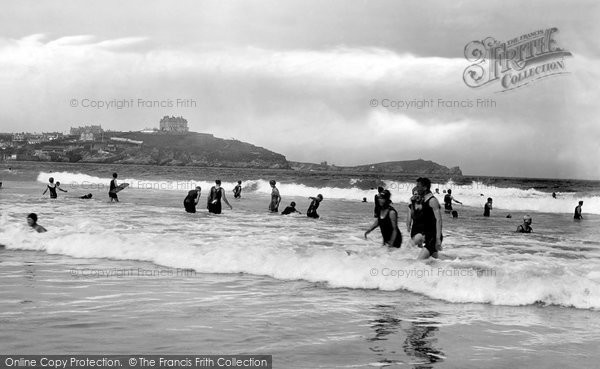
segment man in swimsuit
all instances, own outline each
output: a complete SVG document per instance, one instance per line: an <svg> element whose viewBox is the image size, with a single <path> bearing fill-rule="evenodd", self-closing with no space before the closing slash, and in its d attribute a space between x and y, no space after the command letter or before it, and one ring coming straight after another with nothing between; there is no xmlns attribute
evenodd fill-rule
<svg viewBox="0 0 600 369"><path fill-rule="evenodd" d="M118 202L119 202L119 200L116 191L117 186L118 188L117 179L117 173L113 173L113 178L110 183L109 188L109 193L108 193L110 200L111 204L113 201Z"/></svg>
<svg viewBox="0 0 600 369"><path fill-rule="evenodd" d="M398 222L398 213L391 205L391 193L387 190L383 190L378 199L380 207L380 212L377 218L367 231L363 234L366 240L368 234L376 228L379 227L383 238L383 245L395 248L400 248L402 243L402 235L398 227L397 220Z"/></svg>
<svg viewBox="0 0 600 369"><path fill-rule="evenodd" d="M287 215L293 213L297 213L302 214L295 208L296 204L296 203L292 201L290 204L290 206L286 207L282 213L280 214L285 215Z"/></svg>
<svg viewBox="0 0 600 369"><path fill-rule="evenodd" d="M221 186L221 180L216 180L215 185L211 189L208 197L207 198L207 208L210 213L221 214L222 207L221 200L222 200L228 205L231 210L232 208L225 196L225 192Z"/></svg>
<svg viewBox="0 0 600 369"><path fill-rule="evenodd" d="M523 219L523 224L518 226L516 232L521 233L531 233L533 230L531 226L530 225L532 224L532 220L531 216L527 215L525 215Z"/></svg>
<svg viewBox="0 0 600 369"><path fill-rule="evenodd" d="M42 233L47 231L44 227L36 223L38 218L36 213L30 213L27 217L27 222L29 226L39 233Z"/></svg>
<svg viewBox="0 0 600 369"><path fill-rule="evenodd" d="M234 198L237 199L241 198L242 187L241 185L242 181L238 181L236 186L235 186L233 190Z"/></svg>
<svg viewBox="0 0 600 369"><path fill-rule="evenodd" d="M63 192L68 192L67 190L63 190L63 189L58 186L60 186L60 182L54 183L54 179L55 178L51 177L49 179L49 183L46 188L42 195L45 195L47 191L50 191L50 198L52 199L56 199L57 197L57 193L56 191L57 189Z"/></svg>
<svg viewBox="0 0 600 369"><path fill-rule="evenodd" d="M413 190L413 195L410 200L410 204L408 206L408 212L406 221L407 229L410 235L412 244L422 248L424 230L424 226L422 217L423 213L422 200L418 193L417 189L415 187Z"/></svg>
<svg viewBox="0 0 600 369"><path fill-rule="evenodd" d="M270 186L272 187L271 200L269 206L269 210L274 213L278 212L278 207L280 203L281 199L281 197L279 193L279 191L276 187L276 181L274 180L270 180Z"/></svg>
<svg viewBox="0 0 600 369"><path fill-rule="evenodd" d="M93 195L90 193L87 194L79 197L81 199L91 199Z"/></svg>
<svg viewBox="0 0 600 369"><path fill-rule="evenodd" d="M417 179L416 183L416 187L419 194L422 197L423 209L422 221L424 226L424 247L419 255L418 259L426 259L430 257L438 258L438 252L442 250L442 242L443 238L442 233L442 222L441 207L438 201L432 193L430 189L431 185L431 181L427 178L422 177Z"/></svg>
<svg viewBox="0 0 600 369"><path fill-rule="evenodd" d="M582 213L582 209L583 201L579 201L578 206L577 205L574 211L574 219L578 220L583 219Z"/></svg>
<svg viewBox="0 0 600 369"><path fill-rule="evenodd" d="M196 211L196 206L198 205L201 195L201 187L197 186L194 190L190 190L187 195L183 202L184 207L187 213L195 213Z"/></svg>
<svg viewBox="0 0 600 369"><path fill-rule="evenodd" d="M309 197L310 201L311 199L312 201L307 211L307 216L311 218L319 218L319 216L316 211L317 210L319 206L321 201L323 200L323 196L320 194L318 194L317 197Z"/></svg>
<svg viewBox="0 0 600 369"><path fill-rule="evenodd" d="M452 190L448 188L447 193L444 197L444 204L445 212L449 214L452 213L453 208L452 207L452 201L462 205L462 203L454 198L451 193L452 193Z"/></svg>
<svg viewBox="0 0 600 369"><path fill-rule="evenodd" d="M482 214L486 217L489 217L490 215L490 211L491 211L493 207L492 206L492 202L493 202L492 198L488 198L486 203L484 206L484 214Z"/></svg>
<svg viewBox="0 0 600 369"><path fill-rule="evenodd" d="M378 192L374 197L374 205L375 203L374 210L374 218L376 218L379 216L380 208L380 204L378 200L380 195L381 195L384 190L384 188L380 186L380 187L377 188Z"/></svg>

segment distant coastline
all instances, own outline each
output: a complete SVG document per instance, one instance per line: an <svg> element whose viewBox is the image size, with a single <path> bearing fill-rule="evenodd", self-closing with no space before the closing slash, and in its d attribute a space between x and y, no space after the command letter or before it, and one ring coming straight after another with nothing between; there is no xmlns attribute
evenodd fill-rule
<svg viewBox="0 0 600 369"><path fill-rule="evenodd" d="M217 168L280 169L307 172L358 174L407 174L463 176L459 167L449 168L433 162L420 159L416 160L398 161L352 166L342 166L330 165L325 162L319 164L288 161L284 155L239 140L217 138L211 134L192 132L179 133L151 132L125 132L105 131L100 135L78 136L70 135L54 136L48 141L8 141L12 136L4 134L2 162L7 163L20 161L29 162L45 162L149 165L168 166L183 166Z"/></svg>

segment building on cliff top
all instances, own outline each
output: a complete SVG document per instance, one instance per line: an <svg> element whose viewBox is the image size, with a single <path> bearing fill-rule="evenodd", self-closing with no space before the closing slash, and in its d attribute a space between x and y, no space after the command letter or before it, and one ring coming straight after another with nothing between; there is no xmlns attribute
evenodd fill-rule
<svg viewBox="0 0 600 369"><path fill-rule="evenodd" d="M188 133L188 124L187 126L188 121L181 116L177 117L171 116L164 116L160 121L160 131L164 132L177 133Z"/></svg>
<svg viewBox="0 0 600 369"><path fill-rule="evenodd" d="M75 127L70 127L70 135L74 136L78 136L80 141L92 141L97 140L101 138L104 131L103 130L100 125L89 125L91 126Z"/></svg>

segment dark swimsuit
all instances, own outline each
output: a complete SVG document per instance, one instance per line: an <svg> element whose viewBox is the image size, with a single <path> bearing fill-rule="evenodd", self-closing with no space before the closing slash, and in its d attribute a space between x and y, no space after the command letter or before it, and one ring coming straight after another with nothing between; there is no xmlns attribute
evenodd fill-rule
<svg viewBox="0 0 600 369"><path fill-rule="evenodd" d="M57 197L56 185L52 186L48 185L48 188L50 192L50 198L54 199L58 198Z"/></svg>
<svg viewBox="0 0 600 369"><path fill-rule="evenodd" d="M272 191L271 196L271 201L269 205L269 210L272 212L278 212L278 208L279 204L277 202L279 196L279 192L275 187Z"/></svg>
<svg viewBox="0 0 600 369"><path fill-rule="evenodd" d="M318 208L320 204L320 202L316 200L313 200L310 205L307 211L307 216L311 218L319 218L319 216L316 211Z"/></svg>
<svg viewBox="0 0 600 369"><path fill-rule="evenodd" d="M296 207L289 206L284 209L284 210L281 214L283 215L287 215L293 213L298 211L294 208Z"/></svg>
<svg viewBox="0 0 600 369"><path fill-rule="evenodd" d="M236 185L234 188L233 192L234 194L234 198L240 198L241 196L241 187L240 185Z"/></svg>
<svg viewBox="0 0 600 369"><path fill-rule="evenodd" d="M412 221L411 232L411 238L418 234L425 234L425 227L423 221L423 208L419 209L416 209L415 205L416 204L412 203L408 205L411 210Z"/></svg>
<svg viewBox="0 0 600 369"><path fill-rule="evenodd" d="M113 178L110 183L109 194L109 198L119 199L118 198L117 193L113 191L116 189L115 181Z"/></svg>
<svg viewBox="0 0 600 369"><path fill-rule="evenodd" d="M444 197L444 205L445 211L449 213L450 212L453 210L452 205L452 196L448 194L447 193Z"/></svg>
<svg viewBox="0 0 600 369"><path fill-rule="evenodd" d="M190 190L187 195L183 202L184 207L187 213L195 213L196 211L196 206L195 201L197 197L197 191L195 190Z"/></svg>
<svg viewBox="0 0 600 369"><path fill-rule="evenodd" d="M484 213L483 215L487 217L491 216L490 215L490 208L487 202L484 206Z"/></svg>
<svg viewBox="0 0 600 369"><path fill-rule="evenodd" d="M435 217L434 210L429 204L429 201L435 196L430 196L427 200L423 202L422 218L422 222L424 229L424 236L425 240L424 247L428 250L430 255L433 256L437 251L436 245L437 229L437 222Z"/></svg>
<svg viewBox="0 0 600 369"><path fill-rule="evenodd" d="M522 226L524 225L519 225L517 231L520 233L531 233L533 229L530 227L526 228Z"/></svg>
<svg viewBox="0 0 600 369"><path fill-rule="evenodd" d="M397 218L397 211L391 206L389 206L387 214L384 218L378 217L378 224L385 244L391 240L394 228L390 216L390 212L395 212ZM396 238L393 245L389 246L391 247L400 248L402 243L402 235L399 229L398 229Z"/></svg>
<svg viewBox="0 0 600 369"><path fill-rule="evenodd" d="M574 214L574 219L581 219L581 213L579 212L578 211L579 206L578 205L575 209Z"/></svg>
<svg viewBox="0 0 600 369"><path fill-rule="evenodd" d="M221 202L221 189L217 190L214 186L211 189L211 191L208 205L207 207L210 213L219 214L221 214L222 207ZM216 199L216 203L212 203Z"/></svg>

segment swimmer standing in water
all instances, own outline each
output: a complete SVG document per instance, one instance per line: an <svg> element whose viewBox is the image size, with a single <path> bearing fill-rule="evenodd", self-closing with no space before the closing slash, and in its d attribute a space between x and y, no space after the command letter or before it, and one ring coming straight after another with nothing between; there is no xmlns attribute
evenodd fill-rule
<svg viewBox="0 0 600 369"><path fill-rule="evenodd" d="M493 205L493 201L492 198L488 198L487 201L484 206L484 214L482 214L486 217L490 217L490 212L493 208L492 203Z"/></svg>
<svg viewBox="0 0 600 369"><path fill-rule="evenodd" d="M269 210L274 213L277 213L281 198L279 191L276 186L276 181L274 180L270 180L270 185L272 189L271 196L271 200L269 206Z"/></svg>
<svg viewBox="0 0 600 369"><path fill-rule="evenodd" d="M452 201L462 205L462 202L459 201L455 199L452 195L452 190L448 188L447 193L444 197L444 203L445 213L451 214L453 210L452 205Z"/></svg>
<svg viewBox="0 0 600 369"><path fill-rule="evenodd" d="M323 196L320 194L318 194L317 197L309 197L310 200L312 200L310 205L307 211L307 217L314 218L316 219L319 218L319 214L315 211L317 210L319 206L321 201L323 200Z"/></svg>
<svg viewBox="0 0 600 369"><path fill-rule="evenodd" d="M207 208L210 213L221 214L222 208L221 200L223 200L229 207L231 211L233 209L226 198L224 189L221 186L221 180L215 180L215 186L211 187L209 195L207 198Z"/></svg>
<svg viewBox="0 0 600 369"><path fill-rule="evenodd" d="M109 193L108 193L110 200L111 204L113 201L118 202L119 202L118 196L116 190L118 186L117 181L118 174L117 173L113 173L112 177L113 177L109 185Z"/></svg>
<svg viewBox="0 0 600 369"><path fill-rule="evenodd" d="M378 197L379 207L380 211L377 218L367 231L364 234L365 239L367 239L368 234L376 228L379 227L383 238L383 245L393 248L400 248L402 243L402 235L398 227L397 220L398 222L398 213L391 205L391 193L387 190L383 190Z"/></svg>
<svg viewBox="0 0 600 369"><path fill-rule="evenodd" d="M233 190L234 198L237 199L241 198L242 186L242 181L238 181L236 186L235 186Z"/></svg>
<svg viewBox="0 0 600 369"><path fill-rule="evenodd" d="M46 195L46 192L50 191L50 198L52 199L56 199L57 197L57 189L63 192L68 192L67 190L63 190L63 189L58 186L60 186L60 182L54 183L54 179L55 178L51 177L49 179L49 183L44 191L42 195Z"/></svg>
<svg viewBox="0 0 600 369"><path fill-rule="evenodd" d="M441 207L436 197L432 194L430 189L431 185L431 181L427 178L422 177L417 179L416 184L417 184L416 188L422 199L423 209L422 221L424 226L424 246L417 259L428 259L429 257L438 258L438 252L442 250L442 243L443 239L442 232L442 220Z"/></svg>
<svg viewBox="0 0 600 369"><path fill-rule="evenodd" d="M579 201L578 206L575 207L574 214L574 219L578 220L583 219L582 212L583 201Z"/></svg>
<svg viewBox="0 0 600 369"><path fill-rule="evenodd" d="M423 209L422 199L415 187L413 190L413 195L410 199L410 203L408 206L408 211L406 223L408 231L410 235L412 244L422 248L424 238Z"/></svg>

